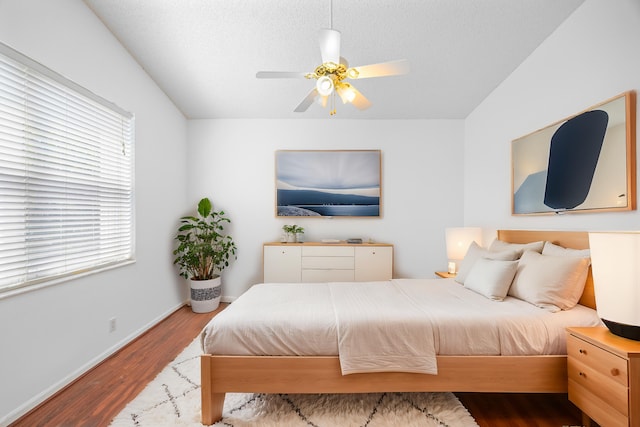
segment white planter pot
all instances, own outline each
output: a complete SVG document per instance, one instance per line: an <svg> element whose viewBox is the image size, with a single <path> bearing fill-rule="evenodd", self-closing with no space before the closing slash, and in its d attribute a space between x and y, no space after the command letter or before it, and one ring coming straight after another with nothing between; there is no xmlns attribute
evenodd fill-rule
<svg viewBox="0 0 640 427"><path fill-rule="evenodd" d="M221 279L219 275L218 277L208 280L188 280L190 286L191 300L191 305L193 312L200 313L205 313L210 312L218 308L221 297Z"/></svg>

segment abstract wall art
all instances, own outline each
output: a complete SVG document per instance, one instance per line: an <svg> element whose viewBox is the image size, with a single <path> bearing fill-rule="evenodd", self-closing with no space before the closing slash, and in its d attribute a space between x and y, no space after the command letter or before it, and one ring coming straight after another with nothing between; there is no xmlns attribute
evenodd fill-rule
<svg viewBox="0 0 640 427"><path fill-rule="evenodd" d="M517 215L574 212L633 210L636 202L635 107L635 92L626 92L569 118L512 141L511 149L512 161L512 214Z"/></svg>

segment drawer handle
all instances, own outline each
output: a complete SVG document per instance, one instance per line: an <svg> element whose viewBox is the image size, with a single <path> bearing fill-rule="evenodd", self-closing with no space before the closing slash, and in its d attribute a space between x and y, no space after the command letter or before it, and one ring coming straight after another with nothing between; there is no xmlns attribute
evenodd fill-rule
<svg viewBox="0 0 640 427"><path fill-rule="evenodd" d="M616 368L612 368L611 371L610 370L612 376L618 376L620 373L618 369Z"/></svg>
<svg viewBox="0 0 640 427"><path fill-rule="evenodd" d="M586 379L587 377L585 373L583 372L579 372L579 376L580 376Z"/></svg>
<svg viewBox="0 0 640 427"><path fill-rule="evenodd" d="M585 355L587 354L587 350L581 349L579 349L579 353Z"/></svg>

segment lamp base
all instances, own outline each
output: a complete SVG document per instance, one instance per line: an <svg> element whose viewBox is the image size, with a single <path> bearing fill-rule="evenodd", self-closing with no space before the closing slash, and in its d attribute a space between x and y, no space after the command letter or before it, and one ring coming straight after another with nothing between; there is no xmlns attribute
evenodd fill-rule
<svg viewBox="0 0 640 427"><path fill-rule="evenodd" d="M456 263L454 262L448 262L448 273L451 274L456 274Z"/></svg>
<svg viewBox="0 0 640 427"><path fill-rule="evenodd" d="M633 325L629 325L612 321L605 319L601 319L605 324L610 332L621 337L637 341L640 341L640 326Z"/></svg>

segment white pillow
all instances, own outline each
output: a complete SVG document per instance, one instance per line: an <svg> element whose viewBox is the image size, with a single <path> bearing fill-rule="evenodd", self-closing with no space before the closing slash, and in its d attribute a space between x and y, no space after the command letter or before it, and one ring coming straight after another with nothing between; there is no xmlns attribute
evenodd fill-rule
<svg viewBox="0 0 640 427"><path fill-rule="evenodd" d="M486 258L498 260L512 261L518 259L521 253L517 251L512 251L492 252L481 247L474 241L470 245L466 253L464 258L460 264L455 280L459 283L464 284L466 277L477 260L481 258Z"/></svg>
<svg viewBox="0 0 640 427"><path fill-rule="evenodd" d="M506 296L510 287L517 269L518 261L506 261L481 258L476 261L464 282L464 286L490 299L498 301L502 301Z"/></svg>
<svg viewBox="0 0 640 427"><path fill-rule="evenodd" d="M576 257L543 255L533 251L526 251L520 259L516 274L508 294L553 312L570 309L576 305L580 298L584 289L590 263L589 259Z"/></svg>
<svg viewBox="0 0 640 427"><path fill-rule="evenodd" d="M547 241L544 245L542 252L543 255L560 256L565 256L583 258L590 258L590 249L578 249L566 248L555 244L551 242Z"/></svg>
<svg viewBox="0 0 640 427"><path fill-rule="evenodd" d="M527 251L534 251L540 253L543 251L544 241L533 242L524 244L512 243L506 242L496 239L490 244L489 250L495 252L497 251L514 250L520 251L520 255Z"/></svg>

